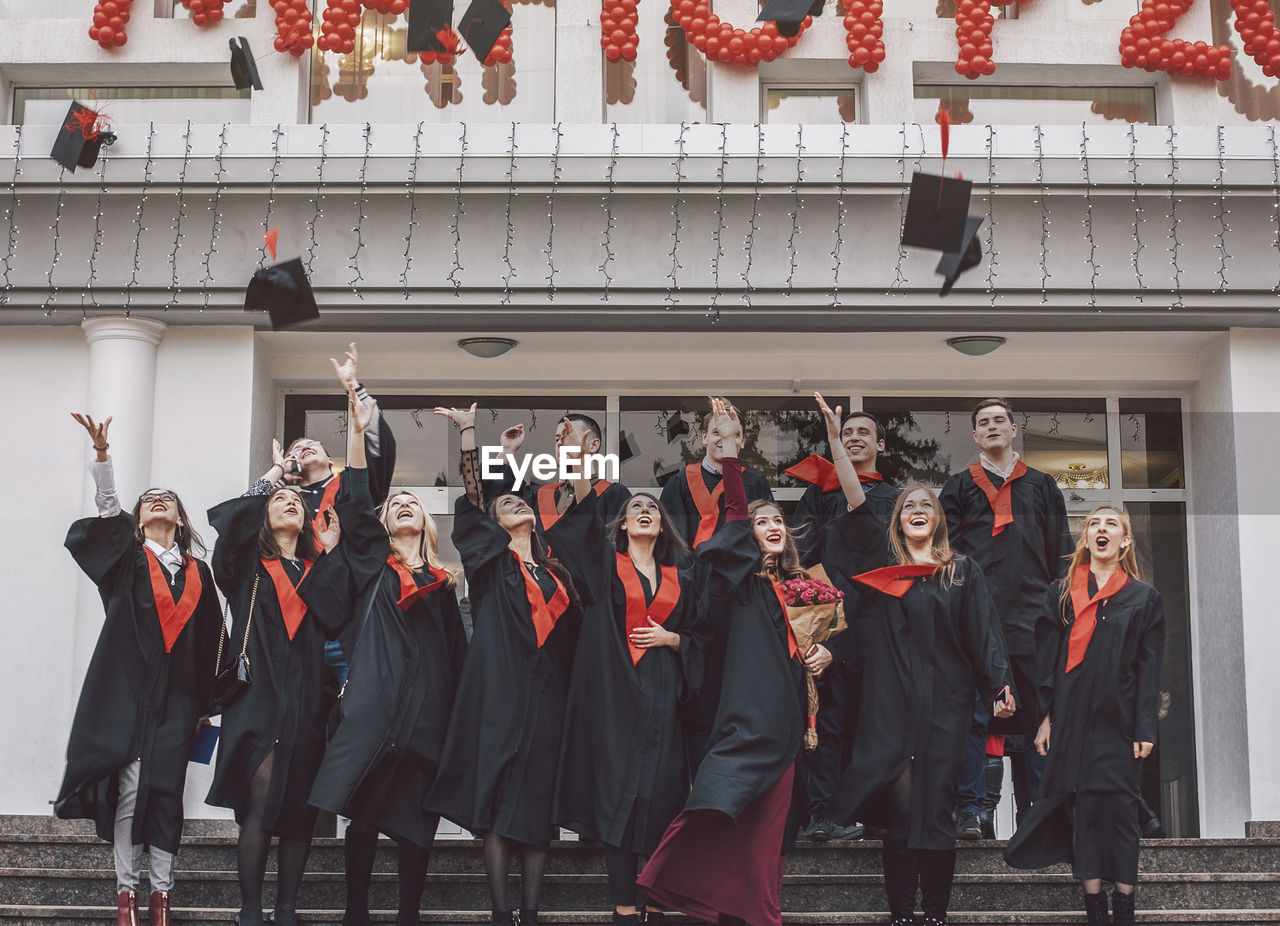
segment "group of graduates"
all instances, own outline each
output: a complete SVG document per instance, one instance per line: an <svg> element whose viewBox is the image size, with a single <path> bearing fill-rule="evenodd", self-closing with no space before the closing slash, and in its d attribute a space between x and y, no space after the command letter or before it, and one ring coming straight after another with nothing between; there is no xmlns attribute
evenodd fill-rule
<svg viewBox="0 0 1280 926"><path fill-rule="evenodd" d="M1033 794L1005 858L1027 869L1069 860L1083 885L1090 924L1132 924L1139 849L1140 763L1155 743L1164 620L1159 593L1140 581L1128 514L1110 505L1094 510L1073 542L1058 486L1014 453L1012 408L1003 398L980 402L971 416L980 461L950 478L940 496L919 482L895 489L875 470L885 433L873 414L833 410L815 393L827 430L831 458L812 457L790 471L810 484L789 524L763 476L742 467L743 416L717 397L701 423L705 456L670 478L659 497L588 479L512 491L512 479L481 479L473 407L435 409L460 429L462 483L451 534L465 574L472 629L468 640L453 574L440 564L436 526L412 492L393 492L395 437L357 376L355 344L335 369L349 400L347 466L336 475L323 445L305 438L273 449L274 465L243 495L211 508L212 563L175 491L149 488L125 514L114 489L106 421L75 415L92 439L99 516L74 523L65 545L99 589L107 614L75 714L57 815L95 820L99 836L115 845L118 926L137 926L141 855L149 854L150 923L167 926L188 754L209 714L222 713L210 804L235 810L242 926L264 923L262 890L272 836L278 837L274 923L292 926L318 810L346 816L346 926L366 925L378 833L398 843L399 926L417 925L431 848L441 816L482 838L493 922L532 926L550 842L561 826L603 845L614 924L657 926L672 909L711 923L780 926L784 863L797 838L849 837L861 823L881 830L888 908L895 926L913 924L918 895L927 926L945 923L959 836L974 835L961 801L983 783L989 738L1016 733L1035 745L1020 786ZM843 597L843 632L802 649L788 619L787 581L825 575ZM604 435L595 419L568 413L557 427L557 445L598 453ZM518 913L507 900L512 855L522 861ZM520 425L501 434L504 450L518 452L525 434ZM809 678L817 680L817 717L808 707ZM1102 881L1115 882L1112 919Z"/></svg>

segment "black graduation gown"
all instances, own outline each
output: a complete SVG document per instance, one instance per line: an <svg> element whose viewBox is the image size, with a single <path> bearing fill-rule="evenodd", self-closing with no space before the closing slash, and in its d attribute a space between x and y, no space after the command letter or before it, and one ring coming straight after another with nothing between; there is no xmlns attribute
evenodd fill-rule
<svg viewBox="0 0 1280 926"><path fill-rule="evenodd" d="M219 636L225 632L213 577L206 563L196 561L202 585L198 606L166 654L144 545L135 538L135 520L123 512L115 516L86 518L72 524L64 544L98 589L107 613L78 700L67 752L67 765L54 810L61 819L94 819L97 835L113 842L118 793L117 771L136 759L141 758L136 808L133 820L133 842L176 853L183 829L183 790L197 720L209 710ZM185 566L173 577L170 592L177 602L186 583Z"/></svg>
<svg viewBox="0 0 1280 926"><path fill-rule="evenodd" d="M264 829L295 838L309 838L307 797L324 752L326 723L333 696L326 688L324 641L335 629L325 627L308 612L290 641L272 579L260 562L257 537L263 523L269 495L234 498L208 511L209 522L218 534L213 560L214 576L230 604L233 619L227 659L235 659L243 642L254 577L260 575L247 652L251 665L251 684L224 711L214 776L206 803L233 808L240 824L248 808L250 778L267 756L274 751L271 782L263 821ZM300 576L285 566L286 575L297 585Z"/></svg>
<svg viewBox="0 0 1280 926"><path fill-rule="evenodd" d="M798 758L802 750L807 710L806 674L800 659L789 656L786 618L769 580L761 576L762 558L748 519L730 522L698 548L698 559L709 568L711 581L720 587L720 594L733 602L724 633L724 660L719 702L706 755L699 769L683 811L716 810L736 820L753 801L769 790ZM793 835L794 825L788 827L788 836Z"/></svg>
<svg viewBox="0 0 1280 926"><path fill-rule="evenodd" d="M1076 545L1070 531L1063 495L1051 476L1029 467L1024 475L1014 481L1010 496L1014 521L993 537L994 514L987 497L966 469L950 476L939 497L947 520L950 544L955 550L975 560L985 576L1002 624L1010 655L1035 654L1035 630L1045 590L1062 574ZM999 489L1005 480L986 470L993 485ZM1018 692L1021 697L1029 699L1031 692Z"/></svg>
<svg viewBox="0 0 1280 926"><path fill-rule="evenodd" d="M435 783L426 807L476 834L491 833L534 846L546 847L554 834L552 807L567 689L581 618L580 610L571 606L562 615L542 646L538 648L523 571L509 547L510 535L463 495L456 503L452 538L466 570L472 607L473 634L464 663Z"/></svg>
<svg viewBox="0 0 1280 926"><path fill-rule="evenodd" d="M1080 870L1120 855L1130 854L1129 873L1109 871L1078 876L1117 878L1131 884L1136 877L1141 761L1133 758L1133 742L1156 742L1165 626L1162 597L1151 585L1131 579L1121 589L1098 604L1095 628L1081 663L1069 672L1065 671L1071 623L1062 624L1059 598L1065 578L1054 584L1044 596L1040 634L1047 671L1039 696L1053 724L1039 793L1006 851L1005 858L1013 867L1034 869L1069 860ZM1132 837L1132 846L1096 845L1093 841L1115 832L1110 826L1097 827L1095 832L1073 832L1071 816L1084 802L1100 792L1128 798L1108 806L1110 815L1123 815ZM1091 575L1089 594L1098 592ZM1064 612L1074 615L1069 598Z"/></svg>
<svg viewBox="0 0 1280 926"><path fill-rule="evenodd" d="M385 416L379 413L377 417L377 436L366 435L365 442L369 493L376 507L386 500L394 475L396 460L396 445L394 436ZM313 485L297 486L304 494L314 516L318 509L329 480L324 480ZM350 480L340 473L335 477L340 481L334 504L346 503L351 500Z"/></svg>
<svg viewBox="0 0 1280 926"><path fill-rule="evenodd" d="M387 560L390 549L388 534L366 501L337 505L343 535L336 549L318 561L299 591L314 618L329 629L340 628L350 618L350 673L338 706L339 720L311 790L310 803L420 846L432 845L437 817L422 810L438 764L466 648L465 632L453 587L443 586L417 600L405 611L399 606L400 576ZM413 574L418 588L436 581L428 570Z"/></svg>
<svg viewBox="0 0 1280 926"><path fill-rule="evenodd" d="M824 530L826 524L847 512L848 504L842 489L838 488L824 492L819 486L810 484L806 488L795 510L792 520L794 526L792 530L802 562L806 566L821 562ZM887 526L901 489L878 479L861 482L866 498L864 505L879 520Z"/></svg>
<svg viewBox="0 0 1280 926"><path fill-rule="evenodd" d="M689 545L693 546L700 520L700 515L689 489L686 474L683 468L667 481L660 495L660 502L663 508L670 516L676 528ZM744 470L742 475L747 502L763 499L773 500L772 490L764 476L750 470ZM721 474L713 473L700 465L699 471L709 492L714 490L723 478ZM719 513L716 528L717 532L723 528L726 522L724 494L716 501Z"/></svg>
<svg viewBox="0 0 1280 926"><path fill-rule="evenodd" d="M981 569L968 557L956 557L953 585L944 585L940 574L916 581L901 599L856 582L844 584L848 577L893 563L884 526L862 507L833 521L826 529L825 566L830 576L842 575L841 586L854 589L845 609L857 611L858 640L866 646L858 722L851 762L826 807L834 821L846 824L859 820L876 826L888 824L886 791L909 767L912 778L908 848L943 850L954 849L958 777L973 712L973 691L976 686L989 703L1012 681L1003 636Z"/></svg>
<svg viewBox="0 0 1280 926"><path fill-rule="evenodd" d="M684 802L687 790L678 703L698 685L703 628L689 569L679 572L680 598L662 627L682 637L678 653L666 647L650 649L633 665L626 637L626 591L617 573L616 549L605 533L604 498L591 497L576 503L547 532L558 556L588 597L569 690L557 784L556 820L561 826L611 846L621 846L629 819L635 818L634 837L629 849L641 855L650 855ZM640 583L650 604L662 586L653 589L641 574Z"/></svg>
<svg viewBox="0 0 1280 926"><path fill-rule="evenodd" d="M627 503L632 496L630 489L619 483L613 482L596 497L599 499L598 512L605 525L610 524L621 515ZM538 502L538 495L542 486L527 485L522 490L522 495L535 511L537 526L540 534L546 537L547 525ZM563 490L564 483L557 483L556 496Z"/></svg>

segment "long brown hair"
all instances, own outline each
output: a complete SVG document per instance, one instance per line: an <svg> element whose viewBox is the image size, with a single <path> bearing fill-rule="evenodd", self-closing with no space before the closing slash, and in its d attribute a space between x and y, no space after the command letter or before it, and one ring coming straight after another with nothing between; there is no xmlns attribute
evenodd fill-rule
<svg viewBox="0 0 1280 926"><path fill-rule="evenodd" d="M168 492L174 496L179 519L179 523L175 530L174 540L184 560L191 557L202 558L208 551L199 534L192 528L190 519L177 493L167 489L158 489L161 492ZM145 539L141 524L142 495L140 495L133 508L132 515L135 526L134 533L139 542ZM158 490L154 489L143 493L145 495Z"/></svg>
<svg viewBox="0 0 1280 926"><path fill-rule="evenodd" d="M763 553L763 568L759 574L763 577L783 581L794 578L806 578L809 574L802 566L791 528L784 524L785 537L783 549L777 554ZM754 521L759 511L765 508L772 508L782 513L780 506L776 502L766 499L757 499L748 505L748 520L752 526L754 538Z"/></svg>
<svg viewBox="0 0 1280 926"><path fill-rule="evenodd" d="M581 602L576 587L568 570L556 559L550 556L539 533L535 529L531 531L530 544L531 554L535 563L546 569L558 579L565 588L573 607L581 607ZM521 498L517 493L506 492L496 495L486 506L487 512L494 521L498 522L497 504L502 498L510 495Z"/></svg>
<svg viewBox="0 0 1280 926"><path fill-rule="evenodd" d="M1070 600L1071 582L1077 568L1082 564L1090 564L1091 556L1087 543L1089 523L1099 511L1106 510L1113 511L1117 514L1124 532L1124 539L1131 541L1123 550L1119 558L1118 567L1134 580L1141 581L1141 575L1136 556L1136 543L1133 538L1132 528L1130 515L1122 507L1110 504L1102 504L1095 507L1085 518L1083 528L1077 538L1076 546L1069 560L1059 599L1059 616L1063 623L1069 623L1067 606Z"/></svg>
<svg viewBox="0 0 1280 926"><path fill-rule="evenodd" d="M948 585L956 584L955 567L957 555L950 546L946 518L937 495L930 487L919 481L913 481L902 488L897 498L888 526L889 546L895 560L899 565L912 565L915 561L908 548L901 523L901 515L907 499L914 491L923 490L932 503L936 519L934 531L930 541L930 554L932 559L942 567L942 581Z"/></svg>
<svg viewBox="0 0 1280 926"><path fill-rule="evenodd" d="M440 561L438 555L438 529L436 523L415 494L406 490L392 493L377 509L379 520L391 536L394 526L390 520L390 503L392 499L406 495L417 499L424 516L424 527L419 536L419 556L428 566L446 573L445 586L451 588L456 585L456 577ZM409 565L393 543L391 553L405 565Z"/></svg>
<svg viewBox="0 0 1280 926"><path fill-rule="evenodd" d="M623 527L626 521L628 508L631 501L637 498L647 498L656 506L659 518L659 532L654 545L654 559L657 564L671 566L678 565L686 560L691 553L688 545L676 530L667 528L673 523L668 513L657 498L648 492L639 492L634 494L622 510L621 514L606 526L606 530L616 549L625 553L628 549L629 538Z"/></svg>
<svg viewBox="0 0 1280 926"><path fill-rule="evenodd" d="M313 524L313 515L307 503L305 495L292 485L275 488L267 497L268 507L272 498L282 492L293 492L298 498L303 510L303 525L295 547L295 554L298 559L314 560L317 554L318 540ZM283 555L270 525L268 510L264 507L263 523L258 536L258 548L260 559L279 559Z"/></svg>

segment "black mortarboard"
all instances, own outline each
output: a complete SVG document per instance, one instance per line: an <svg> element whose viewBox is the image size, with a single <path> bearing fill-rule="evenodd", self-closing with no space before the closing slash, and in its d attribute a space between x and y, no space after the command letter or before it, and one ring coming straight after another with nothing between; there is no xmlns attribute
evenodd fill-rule
<svg viewBox="0 0 1280 926"><path fill-rule="evenodd" d="M960 251L944 252L935 271L945 277L940 293L943 297L949 292L961 273L976 266L981 262L982 250L977 234L984 220L983 216L968 216L966 220L963 238L963 246Z"/></svg>
<svg viewBox="0 0 1280 926"><path fill-rule="evenodd" d="M638 444L635 438L630 434L624 431L619 431L619 462L626 462L639 454Z"/></svg>
<svg viewBox="0 0 1280 926"><path fill-rule="evenodd" d="M965 228L973 183L957 178L945 178L938 175L916 172L912 178L901 242L905 246L918 247L946 252L962 252L964 248Z"/></svg>
<svg viewBox="0 0 1280 926"><path fill-rule="evenodd" d="M58 163L68 170L74 172L78 166L88 168L95 166L102 145L111 146L116 140L116 135L109 130L98 127L98 113L77 102L72 102L60 128L50 155Z"/></svg>
<svg viewBox="0 0 1280 926"><path fill-rule="evenodd" d="M673 443L676 439L689 433L689 426L678 411L668 417L665 424L665 430L668 443Z"/></svg>
<svg viewBox="0 0 1280 926"><path fill-rule="evenodd" d="M296 258L257 270L247 287L245 297L245 310L267 310L270 316L272 328L276 330L296 325L319 316L318 308L309 282L300 259Z"/></svg>
<svg viewBox="0 0 1280 926"><path fill-rule="evenodd" d="M261 91L263 88L254 57L247 41L244 37L235 37L228 40L231 51L230 69L234 86L238 89L245 89L250 88Z"/></svg>
<svg viewBox="0 0 1280 926"><path fill-rule="evenodd" d="M483 63L493 48L501 33L511 23L511 13L500 0L472 0L460 21L458 31L478 59Z"/></svg>
<svg viewBox="0 0 1280 926"><path fill-rule="evenodd" d="M453 0L410 0L408 11L406 50L413 52L445 52L449 50L438 40L437 33L444 29L452 28L453 8Z"/></svg>
<svg viewBox="0 0 1280 926"><path fill-rule="evenodd" d="M676 463L672 465L660 468L655 467L654 476L656 484L660 487L664 487L669 480L681 471L682 467Z"/></svg>
<svg viewBox="0 0 1280 926"><path fill-rule="evenodd" d="M792 37L798 34L800 25L815 4L815 0L767 0L757 17L757 21L775 21L779 34L785 37Z"/></svg>

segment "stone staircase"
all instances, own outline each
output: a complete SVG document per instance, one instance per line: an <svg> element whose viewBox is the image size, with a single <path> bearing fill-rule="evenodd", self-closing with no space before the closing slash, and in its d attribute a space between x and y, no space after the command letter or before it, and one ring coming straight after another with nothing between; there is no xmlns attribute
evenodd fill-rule
<svg viewBox="0 0 1280 926"><path fill-rule="evenodd" d="M1221 840L1168 839L1143 842L1138 922L1191 926L1195 924L1280 924L1280 837ZM51 926L55 922L107 924L114 920L114 875L109 847L94 836L88 824L60 822L51 817L0 817L0 926ZM1079 888L1065 868L1020 873L1005 866L1000 855L1003 841L960 844L950 920L957 924L1035 924L1041 926L1083 923ZM886 922L878 841L800 845L790 859L782 897L786 924L869 924ZM174 922L180 924L226 924L238 907L234 825L224 821L188 821L178 866ZM440 840L433 851L422 922L433 925L487 923L488 902L480 843L473 840ZM571 842L555 843L544 882L541 919L547 923L608 924L604 865L600 849ZM316 839L301 896L304 923L340 923L344 900L342 842L337 839ZM376 921L394 922L396 854L394 844L384 840L379 849L371 898ZM266 905L270 910L275 874L268 873Z"/></svg>

